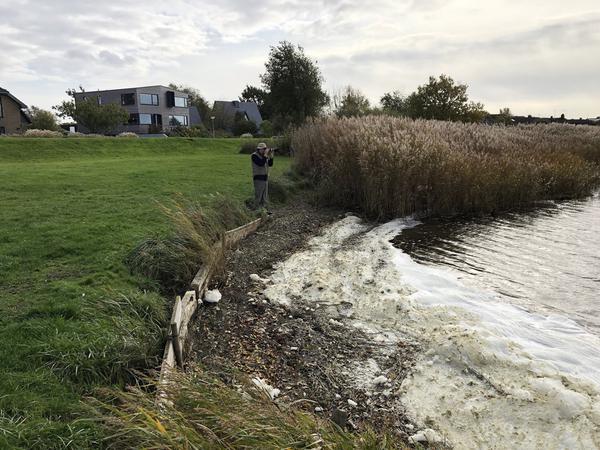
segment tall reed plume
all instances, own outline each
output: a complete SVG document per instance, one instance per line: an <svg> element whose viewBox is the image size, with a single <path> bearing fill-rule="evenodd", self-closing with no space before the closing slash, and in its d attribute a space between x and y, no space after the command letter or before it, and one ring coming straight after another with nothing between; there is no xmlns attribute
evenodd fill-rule
<svg viewBox="0 0 600 450"><path fill-rule="evenodd" d="M341 206L360 208L371 217L383 219L417 213L428 215L447 215L469 213L487 213L525 205L538 200L576 198L588 195L600 185L600 127L561 125L542 125L507 127L407 119L384 116L371 116L359 118L327 118L310 121L294 133L293 146L296 155L294 166L297 171L310 177L318 187L322 200Z"/></svg>

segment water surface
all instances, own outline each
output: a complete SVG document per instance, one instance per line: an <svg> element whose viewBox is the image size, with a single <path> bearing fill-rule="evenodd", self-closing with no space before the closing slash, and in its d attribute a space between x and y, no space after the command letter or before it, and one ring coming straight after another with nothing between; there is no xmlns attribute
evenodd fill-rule
<svg viewBox="0 0 600 450"><path fill-rule="evenodd" d="M600 334L600 196L596 196L585 200L547 204L533 210L509 213L496 217L428 221L413 228L403 230L394 240L394 245L410 255L414 260L422 264L446 267L459 272L461 281L495 292L500 299L535 311L564 314L595 334Z"/></svg>

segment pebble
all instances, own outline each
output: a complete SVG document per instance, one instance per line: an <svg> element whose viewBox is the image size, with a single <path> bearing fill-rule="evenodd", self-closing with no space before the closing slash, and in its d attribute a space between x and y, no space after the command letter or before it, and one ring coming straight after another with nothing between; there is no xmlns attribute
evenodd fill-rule
<svg viewBox="0 0 600 450"><path fill-rule="evenodd" d="M350 399L347 400L348 405L352 406L353 407L359 406L358 405L354 400Z"/></svg>
<svg viewBox="0 0 600 450"><path fill-rule="evenodd" d="M314 410L316 413L323 412L323 408L318 406L314 408Z"/></svg>
<svg viewBox="0 0 600 450"><path fill-rule="evenodd" d="M380 386L389 383L389 379L385 376L384 375L380 375L373 380L374 384Z"/></svg>
<svg viewBox="0 0 600 450"><path fill-rule="evenodd" d="M339 326L343 326L343 323L340 322L332 318L330 320L329 318L329 323L333 325Z"/></svg>
<svg viewBox="0 0 600 450"><path fill-rule="evenodd" d="M222 295L218 289L214 289L216 290L207 290L204 295L204 302L209 303L217 303L221 300L222 296Z"/></svg>
<svg viewBox="0 0 600 450"><path fill-rule="evenodd" d="M427 428L427 429L422 430L413 435L409 437L409 442L414 443L422 442L435 443L439 443L443 441L442 437L435 431L431 429Z"/></svg>
<svg viewBox="0 0 600 450"><path fill-rule="evenodd" d="M340 398L341 400L341 395L337 394L335 394L335 398L339 400Z"/></svg>
<svg viewBox="0 0 600 450"><path fill-rule="evenodd" d="M295 351L299 350L298 349L298 347L297 347L293 346L295 347L290 347L290 350Z"/></svg>
<svg viewBox="0 0 600 450"><path fill-rule="evenodd" d="M269 282L271 280L262 278L257 274L252 274L249 276L251 280L255 282L259 282L265 284Z"/></svg>

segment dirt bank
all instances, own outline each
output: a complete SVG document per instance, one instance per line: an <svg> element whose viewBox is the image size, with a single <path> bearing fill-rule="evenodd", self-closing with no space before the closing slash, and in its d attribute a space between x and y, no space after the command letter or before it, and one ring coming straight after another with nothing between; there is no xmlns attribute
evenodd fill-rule
<svg viewBox="0 0 600 450"><path fill-rule="evenodd" d="M397 433L406 438L415 431L398 405L397 396L398 388L413 364L417 347L407 342L377 342L363 331L346 325L328 314L327 309L295 299L292 306L286 307L268 302L263 293L274 264L309 245L309 239L320 232L323 227L344 216L340 211L317 209L299 200L277 210L255 234L247 238L228 255L224 275L212 283L224 295L218 306L203 306L193 327L191 360L200 362L209 369L226 374L234 369L265 380L268 384L281 391L275 401L316 412L350 428L366 426ZM250 274L258 274L263 280L252 280Z"/></svg>

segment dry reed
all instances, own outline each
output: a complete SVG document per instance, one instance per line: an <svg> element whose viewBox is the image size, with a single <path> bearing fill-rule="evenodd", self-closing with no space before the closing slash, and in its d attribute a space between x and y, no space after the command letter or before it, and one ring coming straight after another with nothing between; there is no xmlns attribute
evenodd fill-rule
<svg viewBox="0 0 600 450"><path fill-rule="evenodd" d="M341 206L358 208L371 217L383 219L417 213L428 215L447 215L471 213L488 213L526 205L538 200L576 198L588 195L600 185L600 127L561 125L543 125L508 127L406 119L383 116L372 116L360 118L327 118L311 121L295 132L293 140L295 155L294 169L310 178L318 186L321 200Z"/></svg>

